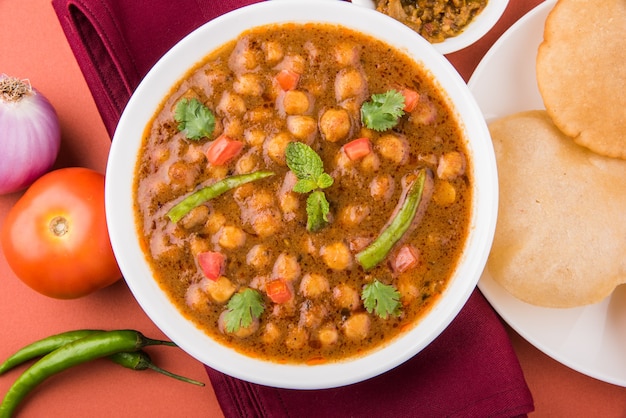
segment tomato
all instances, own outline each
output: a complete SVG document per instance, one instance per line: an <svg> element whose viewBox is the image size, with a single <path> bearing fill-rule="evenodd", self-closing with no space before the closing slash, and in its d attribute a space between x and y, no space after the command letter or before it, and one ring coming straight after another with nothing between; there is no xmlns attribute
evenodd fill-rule
<svg viewBox="0 0 626 418"><path fill-rule="evenodd" d="M81 297L114 283L122 277L111 247L105 217L104 192L104 175L89 169L76 167L59 169L48 173L34 182L8 213L2 228L0 239L7 262L19 279L36 291L53 298L68 299Z"/></svg>

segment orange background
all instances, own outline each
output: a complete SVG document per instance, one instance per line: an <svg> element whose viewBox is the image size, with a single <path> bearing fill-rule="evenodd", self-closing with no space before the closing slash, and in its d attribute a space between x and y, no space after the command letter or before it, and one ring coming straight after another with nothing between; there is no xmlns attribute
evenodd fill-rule
<svg viewBox="0 0 626 418"><path fill-rule="evenodd" d="M0 0L0 73L27 79L51 101L59 115L62 127L62 142L61 151L55 167L82 166L104 172L110 143L92 98L56 17L49 0ZM176 381L150 371L135 372L115 366L104 360L77 367L46 381L29 396L21 408L22 416L29 417L51 416L78 417L134 417L138 416L167 417L222 416L221 411L202 365L179 349L171 348L158 348L148 350L158 365L169 370L208 383L203 388ZM54 333L81 328L131 328L140 330L148 336L158 338L164 336L142 311L123 281L82 299L69 301L54 300L35 293L20 282L10 270L4 257L0 254L0 362L25 344ZM509 328L510 335L534 398L536 410L530 417L564 416L571 417L626 417L626 389L596 380L569 369L540 352ZM0 196L0 226L11 206L22 194ZM0 397L4 394L24 368L20 368L0 377ZM463 59L463 53L451 59ZM514 4L523 0L510 0Z"/></svg>

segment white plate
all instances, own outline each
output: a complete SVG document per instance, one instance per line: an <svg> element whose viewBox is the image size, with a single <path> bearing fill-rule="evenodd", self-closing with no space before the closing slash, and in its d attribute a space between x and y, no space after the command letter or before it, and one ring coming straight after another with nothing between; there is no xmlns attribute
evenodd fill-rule
<svg viewBox="0 0 626 418"><path fill-rule="evenodd" d="M516 299L493 280L488 271L484 271L478 286L494 308L513 329L537 348L561 363L586 375L617 385L626 387L626 286L619 287L606 300L593 305L571 309L552 309L533 306ZM556 0L549 0L534 9L516 23L499 39L485 56L469 81L469 85L487 121L519 111L544 108L536 83L535 68L537 48L543 38L544 23L547 15L554 5Z"/></svg>

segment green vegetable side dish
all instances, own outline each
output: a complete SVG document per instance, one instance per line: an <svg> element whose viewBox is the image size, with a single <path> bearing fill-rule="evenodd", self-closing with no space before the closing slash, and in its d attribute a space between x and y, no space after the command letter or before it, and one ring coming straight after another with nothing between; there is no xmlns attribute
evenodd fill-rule
<svg viewBox="0 0 626 418"><path fill-rule="evenodd" d="M373 94L370 101L364 102L361 108L361 119L365 126L376 131L384 131L392 128L397 125L399 118L404 115L405 98L401 93L395 90L390 90L381 94Z"/></svg>
<svg viewBox="0 0 626 418"><path fill-rule="evenodd" d="M173 374L152 366L145 363L150 361L149 357L139 354L120 355L120 353L133 353L138 352L145 346L160 345L177 346L173 342L148 338L138 331L130 330L103 331L97 330L78 330L51 336L29 345L20 350L8 359L1 367L5 371L35 357L43 356L20 375L9 389L0 405L0 418L7 418L11 417L21 401L40 383L58 373L74 366L100 358L107 357L125 367L140 370L151 368L169 376ZM187 379L180 376L172 375L181 381ZM197 384L200 382L190 381L189 383Z"/></svg>
<svg viewBox="0 0 626 418"><path fill-rule="evenodd" d="M421 202L423 192L428 172L424 169L417 171L417 176L409 186L406 192L406 196L400 201L393 217L388 225L372 243L363 250L356 254L355 258L365 271L371 270L384 260L393 247L402 237L411 225L416 215Z"/></svg>
<svg viewBox="0 0 626 418"><path fill-rule="evenodd" d="M233 295L229 301L224 315L226 330L230 333L236 332L241 328L245 328L250 326L254 320L259 318L265 309L262 296L259 292L250 288L246 289Z"/></svg>
<svg viewBox="0 0 626 418"><path fill-rule="evenodd" d="M330 206L323 191L317 190L331 187L335 180L328 174L324 172L323 162L319 155L310 147L304 143L296 142L292 142L287 145L285 154L287 164L298 180L294 186L293 191L299 193L306 193L313 192L308 196L306 204L307 218L307 230L312 231L317 231L324 227L328 222L328 215L330 211Z"/></svg>
<svg viewBox="0 0 626 418"><path fill-rule="evenodd" d="M193 209L207 201L215 198L230 190L238 187L244 184L265 178L275 175L270 171L257 171L251 173L231 176L218 181L211 185L203 188L193 193L171 208L166 215L171 221L176 223Z"/></svg>
<svg viewBox="0 0 626 418"><path fill-rule="evenodd" d="M183 98L177 104L175 112L175 119L178 124L179 131L183 131L188 139L198 140L204 137L209 138L213 133L215 126L215 117L209 108L204 105L196 98L191 99Z"/></svg>
<svg viewBox="0 0 626 418"><path fill-rule="evenodd" d="M381 283L377 278L373 282L365 285L362 291L362 299L364 303L364 306L369 313L373 312L381 318L386 319L390 316L399 316L401 313L400 293L394 286Z"/></svg>

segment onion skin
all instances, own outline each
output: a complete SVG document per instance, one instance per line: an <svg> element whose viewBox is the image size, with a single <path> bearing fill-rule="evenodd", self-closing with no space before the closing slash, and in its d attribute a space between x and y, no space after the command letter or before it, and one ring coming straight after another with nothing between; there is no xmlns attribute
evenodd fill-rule
<svg viewBox="0 0 626 418"><path fill-rule="evenodd" d="M0 171L0 195L16 192L24 189L31 185L35 180L50 170L55 162L60 149L61 137L60 123L56 111L49 101L38 91L26 84L27 92L10 98L7 90L1 86L9 80L15 83L20 81L0 74L0 153L1 158Z"/></svg>

